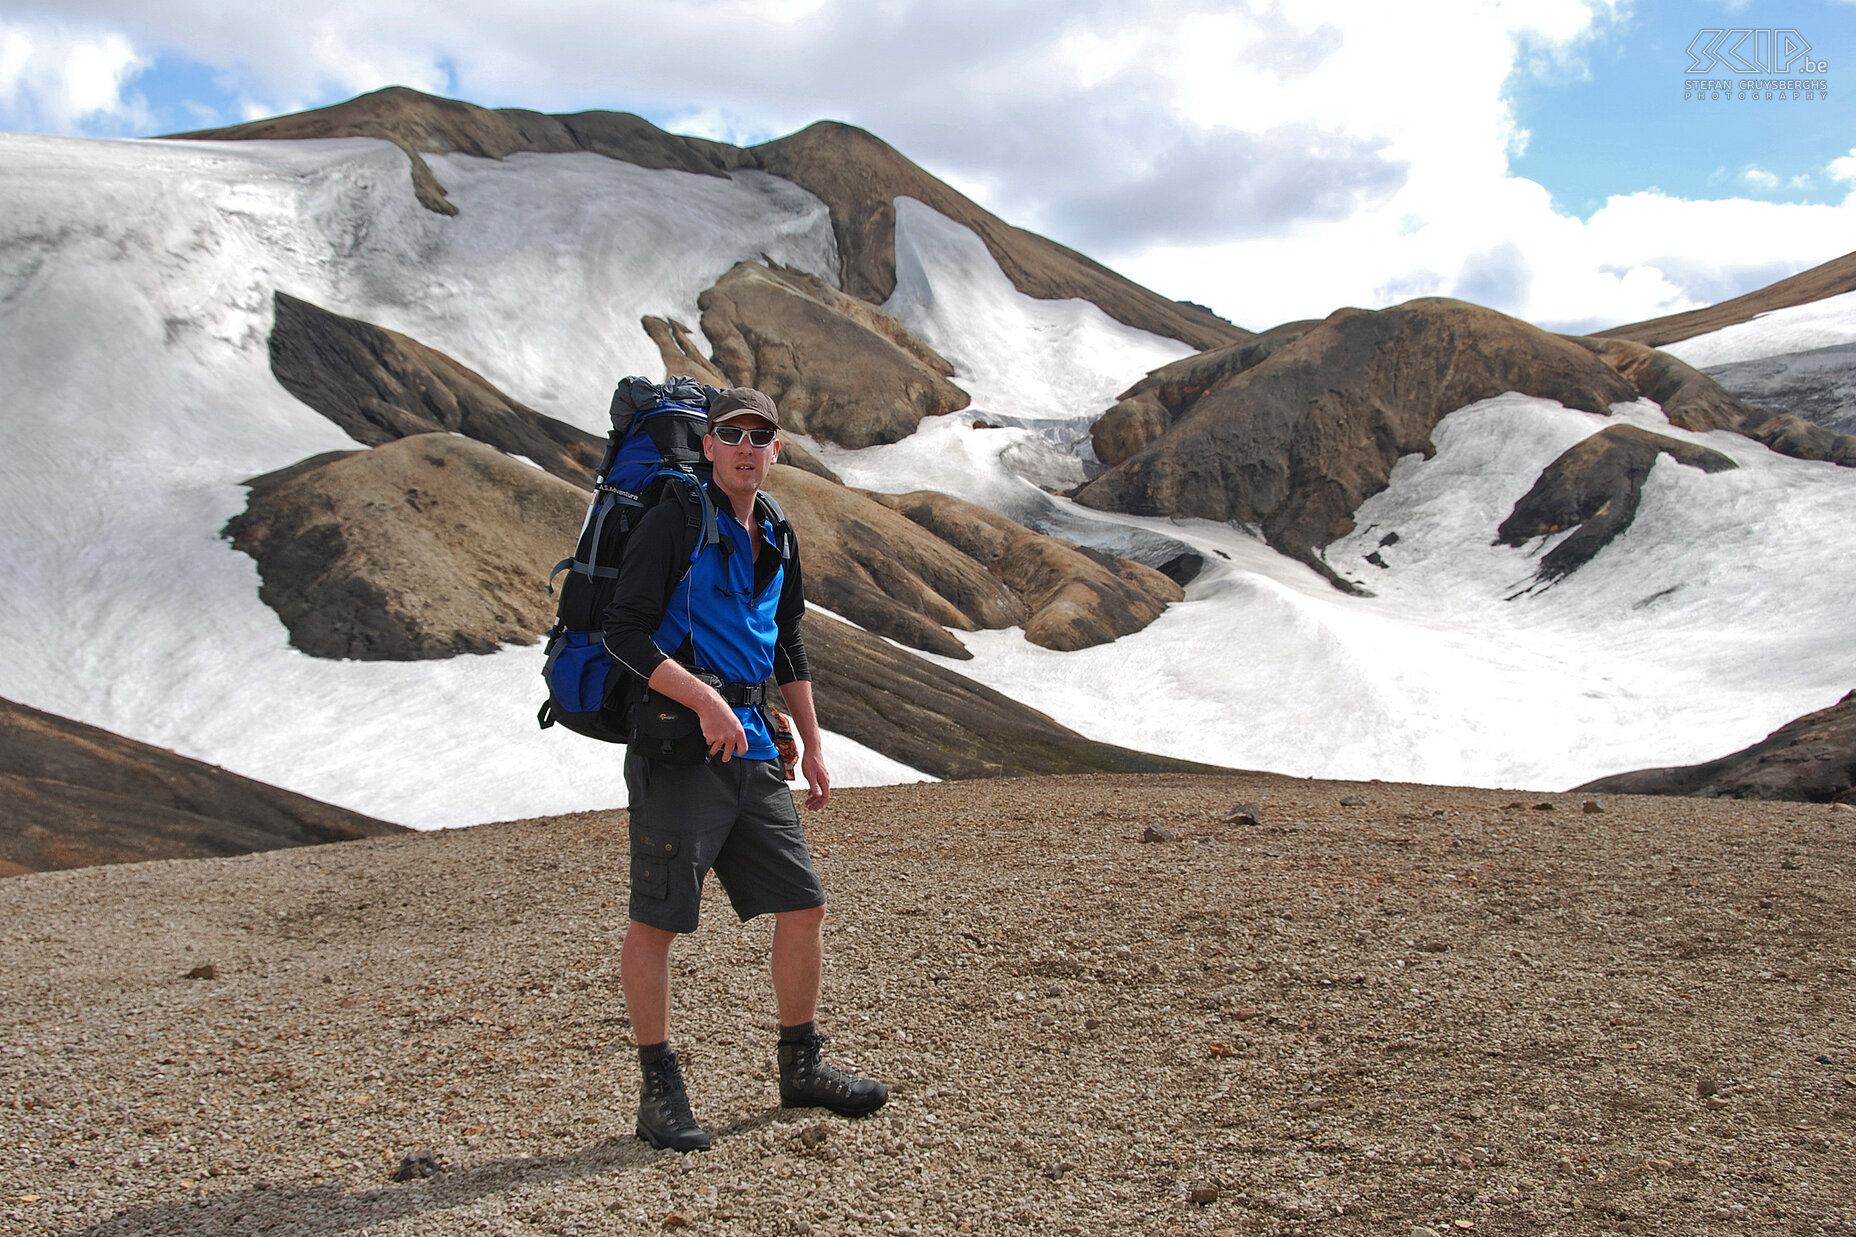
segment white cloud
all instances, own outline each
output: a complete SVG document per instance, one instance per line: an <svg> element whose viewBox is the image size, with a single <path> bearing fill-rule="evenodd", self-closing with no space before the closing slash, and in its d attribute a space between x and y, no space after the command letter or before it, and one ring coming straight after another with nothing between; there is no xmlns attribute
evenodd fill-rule
<svg viewBox="0 0 1856 1237"><path fill-rule="evenodd" d="M1758 191L1769 191L1777 187L1781 182L1780 177L1773 173L1756 165L1749 165L1741 172L1741 179L1749 186Z"/></svg>
<svg viewBox="0 0 1856 1237"><path fill-rule="evenodd" d="M150 63L123 34L109 30L75 28L56 23L0 22L0 125L63 134L128 131L146 121L146 107L138 97L124 95L127 84Z"/></svg>
<svg viewBox="0 0 1856 1237"><path fill-rule="evenodd" d="M1856 183L1856 148L1852 148L1849 154L1830 161L1826 169L1831 178L1842 183Z"/></svg>

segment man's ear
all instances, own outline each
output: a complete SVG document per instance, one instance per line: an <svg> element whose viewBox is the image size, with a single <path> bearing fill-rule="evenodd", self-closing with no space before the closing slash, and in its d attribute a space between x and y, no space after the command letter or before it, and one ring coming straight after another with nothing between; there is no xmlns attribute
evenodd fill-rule
<svg viewBox="0 0 1856 1237"><path fill-rule="evenodd" d="M782 440L776 435L771 447L769 458L769 465L777 462L779 457L781 442Z"/></svg>
<svg viewBox="0 0 1856 1237"><path fill-rule="evenodd" d="M712 464L716 462L713 453L716 443L713 433L705 433L702 442L703 457Z"/></svg>

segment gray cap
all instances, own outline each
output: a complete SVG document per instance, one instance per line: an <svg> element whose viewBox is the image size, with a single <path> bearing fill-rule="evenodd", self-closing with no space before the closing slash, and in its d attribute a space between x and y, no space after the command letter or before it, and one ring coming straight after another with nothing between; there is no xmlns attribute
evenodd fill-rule
<svg viewBox="0 0 1856 1237"><path fill-rule="evenodd" d="M742 417L755 416L763 418L776 429L781 428L773 399L756 389L745 387L733 387L721 390L710 402L707 428L712 430L719 425Z"/></svg>

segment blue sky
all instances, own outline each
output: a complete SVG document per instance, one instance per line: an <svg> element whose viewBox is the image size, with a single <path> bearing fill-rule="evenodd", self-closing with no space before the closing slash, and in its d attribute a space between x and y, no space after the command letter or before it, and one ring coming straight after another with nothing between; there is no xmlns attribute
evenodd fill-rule
<svg viewBox="0 0 1856 1237"><path fill-rule="evenodd" d="M603 0L523 12L483 0L456 0L441 9L407 0L328 0L317 6L114 0L0 0L0 130L110 137L175 132L330 103L394 83L494 106L634 110L669 128L735 141L763 140L825 117L862 125L1008 219L1078 248L1165 293L1211 305L1248 327L1428 294L1464 296L1560 329L1588 329L1710 303L1856 248L1856 133L1845 87L1856 91L1856 5L1826 1L1673 4L1623 0L1433 0L1422 12L1369 0L1086 0L687 0L674 4ZM1691 47L1703 28L1796 31L1832 86L1827 100L1684 102Z"/></svg>
<svg viewBox="0 0 1856 1237"><path fill-rule="evenodd" d="M1512 171L1544 185L1560 208L1586 218L1611 195L1653 188L1689 198L1747 195L1778 202L1825 203L1840 201L1848 189L1824 175L1824 167L1856 143L1856 6L1801 0L1779 4L1635 4L1627 13L1604 23L1570 63L1554 65L1549 56L1519 67L1508 85L1519 123L1531 133L1526 149L1512 160ZM1724 50L1737 45L1741 61L1771 67L1770 34L1696 39L1706 29L1772 31L1794 31L1810 50L1794 60L1787 80L1799 78L1803 58L1827 63L1828 95L1812 100L1683 99L1683 86L1692 80L1746 79L1719 53L1708 55L1711 44ZM1689 77L1694 55L1721 68Z"/></svg>

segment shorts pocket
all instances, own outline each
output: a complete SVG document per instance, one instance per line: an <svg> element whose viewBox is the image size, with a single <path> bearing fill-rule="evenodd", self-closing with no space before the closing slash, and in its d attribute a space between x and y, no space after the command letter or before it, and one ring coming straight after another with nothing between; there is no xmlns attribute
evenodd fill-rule
<svg viewBox="0 0 1856 1237"><path fill-rule="evenodd" d="M635 894L659 900L668 899L669 860L677 855L679 848L677 839L659 830L646 826L632 830L632 887Z"/></svg>
<svg viewBox="0 0 1856 1237"><path fill-rule="evenodd" d="M647 897L659 901L668 900L668 864L635 859L632 866L632 891L635 896Z"/></svg>

